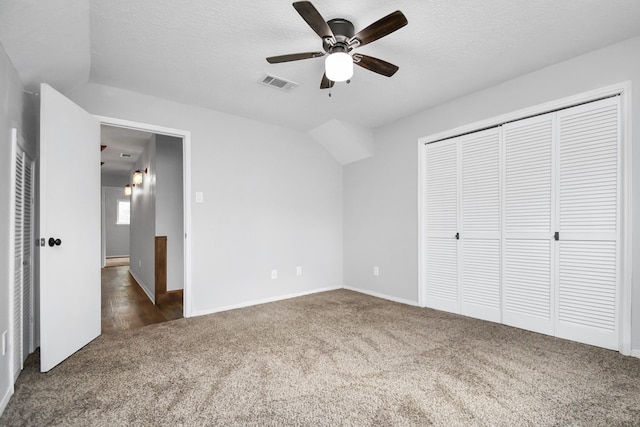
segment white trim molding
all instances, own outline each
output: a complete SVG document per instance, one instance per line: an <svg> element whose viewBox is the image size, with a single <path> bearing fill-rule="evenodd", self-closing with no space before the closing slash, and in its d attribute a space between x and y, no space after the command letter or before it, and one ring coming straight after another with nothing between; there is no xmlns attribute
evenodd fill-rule
<svg viewBox="0 0 640 427"><path fill-rule="evenodd" d="M407 305L416 307L420 306L419 302L387 295L382 293L377 292L359 288L350 286L345 286L344 289L345 289L360 293L395 302Z"/></svg>
<svg viewBox="0 0 640 427"><path fill-rule="evenodd" d="M198 310L193 312L191 316L201 316L242 308L289 299L313 294L341 289L343 288L340 286L336 287L317 288L313 290L294 293L279 296L244 302L237 304L213 308L213 309Z"/></svg>
<svg viewBox="0 0 640 427"><path fill-rule="evenodd" d="M0 415L1 417L10 400L14 393L14 386L12 385L5 391L4 395L0 401Z"/></svg>

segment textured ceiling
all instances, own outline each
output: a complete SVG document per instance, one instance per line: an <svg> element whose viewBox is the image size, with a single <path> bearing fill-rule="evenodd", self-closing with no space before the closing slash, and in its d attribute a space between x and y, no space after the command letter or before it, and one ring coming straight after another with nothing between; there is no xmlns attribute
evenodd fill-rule
<svg viewBox="0 0 640 427"><path fill-rule="evenodd" d="M0 40L28 90L34 92L39 91L39 84L44 81L65 94L88 82L91 62L89 1L85 0L48 0L44 1L30 0L0 0Z"/></svg>
<svg viewBox="0 0 640 427"><path fill-rule="evenodd" d="M640 35L640 0L486 0L481 2L465 0L359 0L355 1L319 0L313 3L325 19L340 17L353 21L357 31L398 8L406 15L409 25L357 51L397 64L401 69L390 79L357 67L350 84L337 83L330 98L327 90L318 89L324 68L322 58L273 65L266 63L266 56L321 50L321 41L287 1L249 2L198 0L0 0L0 39L28 88L33 89L44 80L65 93L89 81L202 106L306 131L333 120L373 128L477 90L621 40ZM299 83L297 88L284 92L257 83L267 73Z"/></svg>

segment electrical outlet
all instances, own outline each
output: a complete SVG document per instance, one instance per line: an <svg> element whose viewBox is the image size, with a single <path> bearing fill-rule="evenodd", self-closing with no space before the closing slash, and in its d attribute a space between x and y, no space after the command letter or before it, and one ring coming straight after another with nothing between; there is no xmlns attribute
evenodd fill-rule
<svg viewBox="0 0 640 427"><path fill-rule="evenodd" d="M374 266L373 269L373 275L375 276L379 276L379 268L378 266Z"/></svg>
<svg viewBox="0 0 640 427"><path fill-rule="evenodd" d="M302 266L297 266L296 269L296 275L298 276L302 276Z"/></svg>
<svg viewBox="0 0 640 427"><path fill-rule="evenodd" d="M271 279L277 279L277 269L273 269L272 271L271 269Z"/></svg>

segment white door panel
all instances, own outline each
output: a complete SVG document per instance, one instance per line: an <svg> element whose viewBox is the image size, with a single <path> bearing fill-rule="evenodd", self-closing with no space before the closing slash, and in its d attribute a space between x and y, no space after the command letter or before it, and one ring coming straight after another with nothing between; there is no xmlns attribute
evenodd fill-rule
<svg viewBox="0 0 640 427"><path fill-rule="evenodd" d="M48 371L99 335L101 330L100 275L100 177L99 165L100 124L95 118L44 83L41 88L40 183L40 236L45 239L45 246L40 247L40 318L41 372ZM60 239L62 244L49 247L48 238Z"/></svg>
<svg viewBox="0 0 640 427"><path fill-rule="evenodd" d="M500 244L501 213L500 196L500 128L492 128L458 138L461 160L460 177L460 240L462 248L460 260L461 280L461 313L467 315L497 322L501 321Z"/></svg>
<svg viewBox="0 0 640 427"><path fill-rule="evenodd" d="M458 241L456 237L458 230L458 151L456 141L443 141L425 147L426 152L425 161L426 178L425 187L426 238L425 283L425 302L428 307L459 313Z"/></svg>
<svg viewBox="0 0 640 427"><path fill-rule="evenodd" d="M551 242L553 235L553 154L554 114L548 114L503 125L505 162L504 173L504 213L503 290L504 299L503 310L503 320L505 324L541 333L554 334L553 309L553 300L554 294L552 268L553 249Z"/></svg>
<svg viewBox="0 0 640 427"><path fill-rule="evenodd" d="M556 336L613 349L618 349L618 320L619 268L618 235L620 188L619 150L620 146L619 101L617 97L595 102L558 112L558 218L559 233L558 252Z"/></svg>

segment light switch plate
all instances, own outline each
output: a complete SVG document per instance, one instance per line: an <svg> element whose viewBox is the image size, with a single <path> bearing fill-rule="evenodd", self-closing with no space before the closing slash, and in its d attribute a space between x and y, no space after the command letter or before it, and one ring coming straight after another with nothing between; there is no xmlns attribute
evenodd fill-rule
<svg viewBox="0 0 640 427"><path fill-rule="evenodd" d="M196 201L196 203L203 203L204 201L204 199L203 192L198 191L198 192L195 193Z"/></svg>

